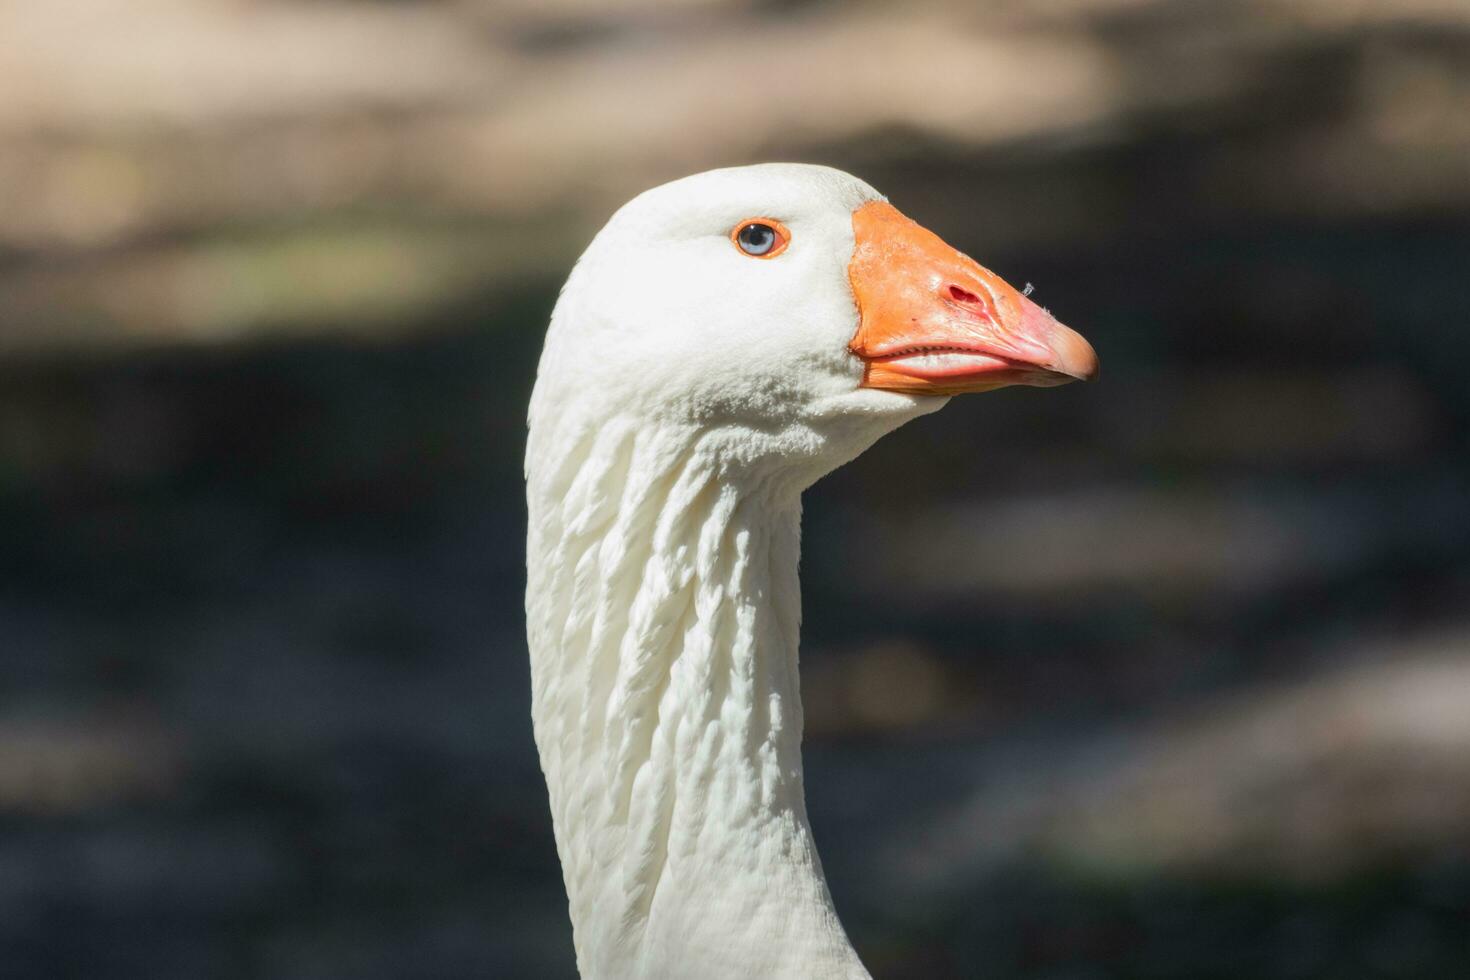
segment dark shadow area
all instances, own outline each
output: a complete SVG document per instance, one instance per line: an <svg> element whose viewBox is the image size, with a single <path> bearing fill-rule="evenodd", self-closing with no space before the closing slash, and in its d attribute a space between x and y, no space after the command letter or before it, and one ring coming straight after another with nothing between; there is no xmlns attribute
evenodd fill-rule
<svg viewBox="0 0 1470 980"><path fill-rule="evenodd" d="M1110 861L1108 848L1057 850L1052 813L998 836L953 817L974 797L1008 799L1017 773L1112 779L1090 747L1181 716L1340 668L1360 637L1411 638L1432 627L1464 639L1470 570L1464 441L1467 401L1449 366L1464 341L1444 324L1465 302L1449 271L1470 259L1453 227L1383 225L1287 228L992 261L1042 282L1055 310L1085 311L1109 369L1103 384L1055 393L1006 392L958 404L901 432L816 488L808 503L805 579L810 806L837 897L861 949L883 976L1203 977L1453 977L1465 971L1466 841L1397 829L1354 843L1326 881L1230 870L1249 835L1184 845L1189 873ZM2 374L9 450L4 488L4 686L29 707L6 717L12 751L35 750L5 770L0 942L16 977L226 977L557 976L572 972L559 874L530 734L521 610L523 410L552 287L446 309L419 342L368 346L313 342L230 352L8 363ZM905 866L901 847L939 835L957 860L945 875ZM1018 532L1053 550L1043 566L971 548ZM1026 526L1027 502L1039 499L1062 528L1092 529L1093 542ZM1347 781L1327 801L1350 809L1375 783ZM1099 545L1138 549L1131 560L1098 561ZM895 685L920 695L903 703L873 697ZM1454 774L1426 769L1429 791ZM1216 761L1232 768L1227 733ZM939 554L946 577L924 575Z"/></svg>

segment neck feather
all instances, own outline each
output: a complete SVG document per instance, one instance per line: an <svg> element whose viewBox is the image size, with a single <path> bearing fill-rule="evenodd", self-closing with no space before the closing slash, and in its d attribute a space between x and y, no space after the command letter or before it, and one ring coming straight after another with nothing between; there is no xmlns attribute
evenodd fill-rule
<svg viewBox="0 0 1470 980"><path fill-rule="evenodd" d="M580 969L586 978L675 976L849 978L866 976L836 917L812 840L805 808L800 751L802 720L798 675L800 483L726 464L721 448L728 431L674 425L650 426L617 417L592 423L560 419L533 427L527 466L529 516L527 617L532 661L533 717L569 899Z"/></svg>

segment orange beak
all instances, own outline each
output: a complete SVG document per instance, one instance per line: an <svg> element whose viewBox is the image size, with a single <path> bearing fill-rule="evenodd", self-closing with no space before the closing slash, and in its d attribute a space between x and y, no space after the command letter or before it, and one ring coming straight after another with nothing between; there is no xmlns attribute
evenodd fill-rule
<svg viewBox="0 0 1470 980"><path fill-rule="evenodd" d="M856 246L847 271L860 313L860 325L848 348L866 363L862 386L917 394L946 395L983 391L1016 384L1051 386L1097 377L1097 356L1089 343L999 277L884 202L868 202L852 213Z"/></svg>

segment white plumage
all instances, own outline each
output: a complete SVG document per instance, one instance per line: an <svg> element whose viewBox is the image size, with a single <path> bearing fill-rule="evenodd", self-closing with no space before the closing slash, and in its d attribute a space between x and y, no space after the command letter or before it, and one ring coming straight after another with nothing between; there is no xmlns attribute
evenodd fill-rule
<svg viewBox="0 0 1470 980"><path fill-rule="evenodd" d="M882 196L850 175L814 166L766 165L705 173L650 190L622 208L592 242L569 278L552 318L531 405L526 471L529 514L527 610L535 728L569 900L579 967L584 977L846 978L867 976L835 915L806 818L800 750L802 719L797 667L800 495L807 486L907 420L940 408L947 399L869 384L867 359L854 354L862 296L855 296L855 212ZM777 220L791 240L779 257L755 258L732 245L731 231L758 215Z"/></svg>

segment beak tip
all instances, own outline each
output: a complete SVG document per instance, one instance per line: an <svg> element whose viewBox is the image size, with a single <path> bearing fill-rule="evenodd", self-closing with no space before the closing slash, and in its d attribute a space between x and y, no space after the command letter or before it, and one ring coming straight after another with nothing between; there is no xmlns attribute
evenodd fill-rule
<svg viewBox="0 0 1470 980"><path fill-rule="evenodd" d="M1099 372L1098 358L1095 350L1082 335L1057 321L1051 314L1026 297L1021 296L1022 331L1051 353L1050 362L1042 365L1046 370L1080 381L1096 380Z"/></svg>
<svg viewBox="0 0 1470 980"><path fill-rule="evenodd" d="M1053 370L1077 380L1087 382L1096 380L1100 373L1099 360L1095 351L1089 342L1079 334L1063 327L1066 332L1057 339L1057 356Z"/></svg>

